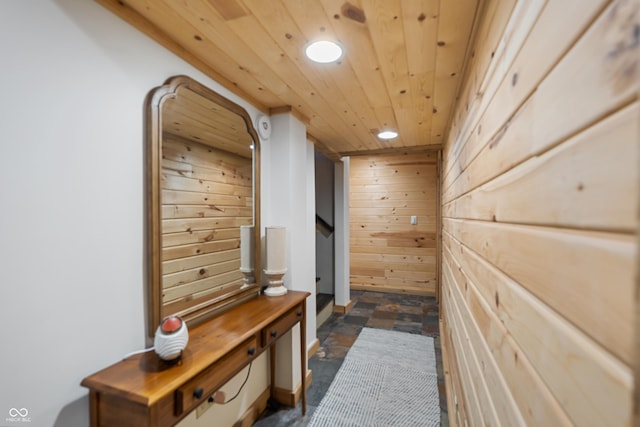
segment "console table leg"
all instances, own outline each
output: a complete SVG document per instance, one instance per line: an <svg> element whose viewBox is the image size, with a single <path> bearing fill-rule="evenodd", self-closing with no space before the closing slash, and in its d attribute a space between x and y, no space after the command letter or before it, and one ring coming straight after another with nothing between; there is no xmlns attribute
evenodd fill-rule
<svg viewBox="0 0 640 427"><path fill-rule="evenodd" d="M302 302L302 318L300 323L300 327L301 365L301 384L302 388L301 392L302 402L302 415L304 416L306 413L306 373L307 369L306 367L307 361L306 338L306 302Z"/></svg>
<svg viewBox="0 0 640 427"><path fill-rule="evenodd" d="M269 348L269 353L270 375L270 394L271 399L275 399L275 387L276 389L275 381L276 359L276 352L275 343L272 343Z"/></svg>

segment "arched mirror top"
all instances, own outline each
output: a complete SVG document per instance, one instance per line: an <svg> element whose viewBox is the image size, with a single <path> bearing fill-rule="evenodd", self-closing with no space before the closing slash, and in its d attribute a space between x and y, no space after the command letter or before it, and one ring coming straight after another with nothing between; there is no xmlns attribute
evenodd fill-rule
<svg viewBox="0 0 640 427"><path fill-rule="evenodd" d="M148 293L149 335L153 335L161 319L169 315L179 315L192 325L218 312L258 294L260 284L247 271L248 262L255 271L260 271L259 208L259 140L249 115L244 108L188 77L178 76L170 79L162 86L151 91L146 101L147 127L149 283Z"/></svg>

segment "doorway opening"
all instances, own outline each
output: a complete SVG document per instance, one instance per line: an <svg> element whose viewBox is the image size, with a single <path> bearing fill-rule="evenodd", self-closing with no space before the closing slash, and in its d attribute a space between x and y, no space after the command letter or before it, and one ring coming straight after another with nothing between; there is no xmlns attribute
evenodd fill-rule
<svg viewBox="0 0 640 427"><path fill-rule="evenodd" d="M335 169L333 161L316 151L315 156L315 194L316 216L316 303L317 328L321 326L329 317L333 311L335 290L335 237L334 233L335 217L334 176Z"/></svg>

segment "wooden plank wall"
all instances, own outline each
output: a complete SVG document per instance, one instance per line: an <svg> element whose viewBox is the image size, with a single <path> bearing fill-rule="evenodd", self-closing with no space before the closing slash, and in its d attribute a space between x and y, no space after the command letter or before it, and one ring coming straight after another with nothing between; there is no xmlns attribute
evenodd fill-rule
<svg viewBox="0 0 640 427"><path fill-rule="evenodd" d="M438 164L437 151L413 153L403 152L392 154L352 157L350 161L350 277L352 289L434 295L436 287L436 223ZM412 215L417 216L417 225L412 225L410 221Z"/></svg>
<svg viewBox="0 0 640 427"><path fill-rule="evenodd" d="M636 0L548 0L530 1L488 0L443 153L442 208L442 336L448 374L451 425L626 426L633 421L634 324L639 185L638 169L640 105L638 98L640 75L640 3Z"/></svg>
<svg viewBox="0 0 640 427"><path fill-rule="evenodd" d="M208 295L226 288L244 283L240 271L240 225L252 225L252 160L199 143L186 140L166 133L163 137L162 181L162 234L163 305L179 309L181 301Z"/></svg>

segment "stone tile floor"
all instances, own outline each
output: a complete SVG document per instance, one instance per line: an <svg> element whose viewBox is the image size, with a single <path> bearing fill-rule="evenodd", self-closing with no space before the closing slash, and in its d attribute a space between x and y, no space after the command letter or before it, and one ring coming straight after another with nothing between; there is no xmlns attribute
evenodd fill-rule
<svg viewBox="0 0 640 427"><path fill-rule="evenodd" d="M438 305L435 298L409 295L355 291L351 291L352 309L346 314L334 314L318 329L317 334L320 344L319 350L309 361L309 367L312 371L312 382L307 394L307 415L302 417L300 405L296 408L270 406L254 425L258 427L299 427L307 425L314 410L319 404L340 367L347 353L359 334L363 327L384 329L417 334L434 337L438 377L438 387L440 395L441 425L448 426L448 419L439 333Z"/></svg>

